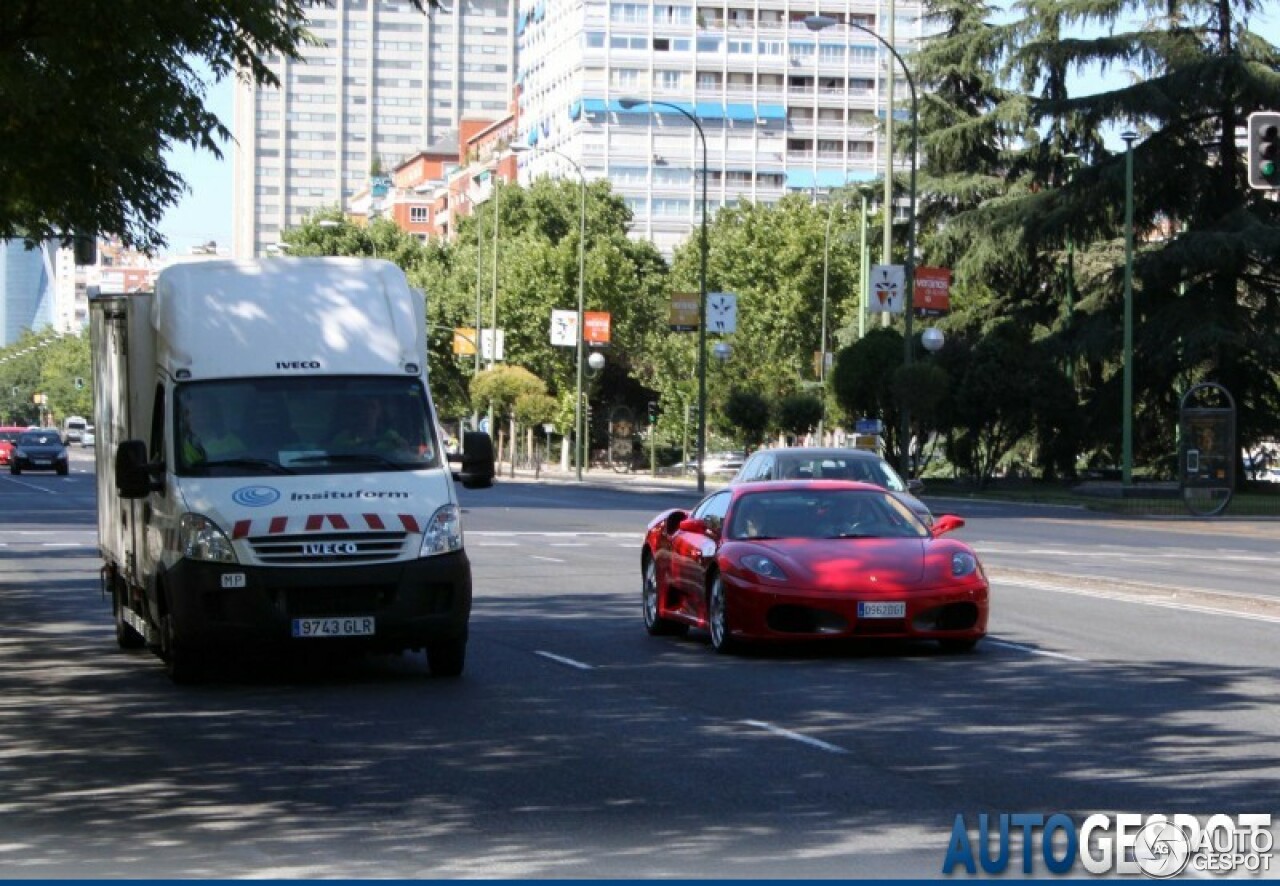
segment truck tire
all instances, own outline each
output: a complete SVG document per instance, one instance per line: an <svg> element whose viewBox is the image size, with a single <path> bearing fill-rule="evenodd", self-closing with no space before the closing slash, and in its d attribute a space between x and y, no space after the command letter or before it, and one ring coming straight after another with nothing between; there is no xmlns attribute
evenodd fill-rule
<svg viewBox="0 0 1280 886"><path fill-rule="evenodd" d="M130 650L142 648L146 645L145 637L124 621L123 612L127 592L123 583L117 580L113 593L113 604L117 644L121 649Z"/></svg>
<svg viewBox="0 0 1280 886"><path fill-rule="evenodd" d="M463 638L452 638L432 641L427 647L427 657L429 669L434 677L456 677L461 675L464 669L467 639Z"/></svg>
<svg viewBox="0 0 1280 886"><path fill-rule="evenodd" d="M167 612L161 617L161 654L165 664L166 672L175 685L190 685L202 682L204 675L204 665L198 654L185 644L177 632L173 617Z"/></svg>

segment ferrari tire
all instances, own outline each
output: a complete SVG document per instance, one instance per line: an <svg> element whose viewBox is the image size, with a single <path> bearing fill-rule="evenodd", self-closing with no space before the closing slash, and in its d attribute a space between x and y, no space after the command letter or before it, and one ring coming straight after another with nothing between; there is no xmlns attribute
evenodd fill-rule
<svg viewBox="0 0 1280 886"><path fill-rule="evenodd" d="M708 628L712 647L717 653L728 654L736 651L739 643L731 637L730 611L724 586L721 576L717 574L712 578L708 591Z"/></svg>
<svg viewBox="0 0 1280 886"><path fill-rule="evenodd" d="M938 641L943 652L960 654L972 652L980 640L976 638L971 638L967 639L946 639Z"/></svg>
<svg viewBox="0 0 1280 886"><path fill-rule="evenodd" d="M688 630L688 624L672 621L659 616L659 593L657 576L656 561L652 556L645 556L643 573L642 604L644 623L649 636L685 635Z"/></svg>

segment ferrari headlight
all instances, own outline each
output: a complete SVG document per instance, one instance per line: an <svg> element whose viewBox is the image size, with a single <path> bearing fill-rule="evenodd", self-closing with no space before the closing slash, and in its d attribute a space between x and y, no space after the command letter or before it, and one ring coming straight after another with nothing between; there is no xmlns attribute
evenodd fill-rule
<svg viewBox="0 0 1280 886"><path fill-rule="evenodd" d="M183 557L194 560L227 563L234 563L238 562L230 541L222 530L211 520L203 515L188 513L181 516L179 527L179 550Z"/></svg>
<svg viewBox="0 0 1280 886"><path fill-rule="evenodd" d="M967 576L977 571L978 566L977 561L975 556L966 552L958 552L953 554L951 563L953 577L959 578Z"/></svg>
<svg viewBox="0 0 1280 886"><path fill-rule="evenodd" d="M458 551L464 546L459 507L453 504L448 504L440 507L428 522L424 532L419 557L428 557Z"/></svg>
<svg viewBox="0 0 1280 886"><path fill-rule="evenodd" d="M766 556L758 554L749 554L741 558L741 562L744 567L760 576L772 579L785 581L787 577L785 573L779 566Z"/></svg>

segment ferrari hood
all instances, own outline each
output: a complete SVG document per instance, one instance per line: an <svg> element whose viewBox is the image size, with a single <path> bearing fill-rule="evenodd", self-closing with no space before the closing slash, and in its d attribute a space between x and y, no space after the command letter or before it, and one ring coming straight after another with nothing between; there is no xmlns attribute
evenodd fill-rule
<svg viewBox="0 0 1280 886"><path fill-rule="evenodd" d="M769 557L786 572L792 587L820 591L886 591L917 587L924 578L927 540L914 538L849 539L782 539L756 542L749 546Z"/></svg>

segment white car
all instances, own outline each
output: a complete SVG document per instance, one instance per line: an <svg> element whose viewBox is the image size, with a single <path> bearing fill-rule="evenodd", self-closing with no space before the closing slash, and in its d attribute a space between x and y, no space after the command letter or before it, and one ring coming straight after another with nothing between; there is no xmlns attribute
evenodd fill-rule
<svg viewBox="0 0 1280 886"><path fill-rule="evenodd" d="M94 446L95 440L94 428L91 424L82 432L81 439L81 446L86 448Z"/></svg>

